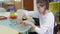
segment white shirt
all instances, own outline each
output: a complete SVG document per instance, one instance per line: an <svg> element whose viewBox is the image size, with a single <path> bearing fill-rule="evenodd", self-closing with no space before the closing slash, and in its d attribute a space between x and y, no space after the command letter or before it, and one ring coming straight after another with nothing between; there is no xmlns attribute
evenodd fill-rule
<svg viewBox="0 0 60 34"><path fill-rule="evenodd" d="M54 17L52 13L53 12L50 12L44 15L39 14L38 11L32 11L30 12L26 12L26 15L29 16L35 17L39 18L40 24L40 29L39 27L35 27L35 31L39 34L53 34L54 22Z"/></svg>

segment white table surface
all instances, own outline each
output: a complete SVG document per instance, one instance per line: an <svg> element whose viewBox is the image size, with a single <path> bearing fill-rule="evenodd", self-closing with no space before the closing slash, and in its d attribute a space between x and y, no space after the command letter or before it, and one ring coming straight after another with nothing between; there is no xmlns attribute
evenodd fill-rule
<svg viewBox="0 0 60 34"><path fill-rule="evenodd" d="M2 21L0 21L0 32L3 34L6 32L7 34L9 33L10 34L11 33L11 34L15 34L16 33L17 34L20 32L23 33L27 31L31 28L31 26L26 26L25 29L22 30L22 29L16 27L20 27L18 25L15 26L12 22L13 25L9 25L9 23L7 24L7 21L4 22L3 20ZM0 13L0 16L6 16L6 17L9 17L10 14L10 12L6 12L6 13ZM32 21L34 21L33 19ZM8 30L10 30L8 31ZM7 33L7 32L9 32ZM17 14L16 14L17 15ZM30 20L30 19L29 19ZM2 32L3 32L3 33ZM15 33L14 33L15 32Z"/></svg>

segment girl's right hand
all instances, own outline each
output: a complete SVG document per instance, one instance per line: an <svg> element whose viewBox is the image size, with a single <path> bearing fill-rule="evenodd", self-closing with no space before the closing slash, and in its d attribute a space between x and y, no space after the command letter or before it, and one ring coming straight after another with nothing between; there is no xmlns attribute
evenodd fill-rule
<svg viewBox="0 0 60 34"><path fill-rule="evenodd" d="M24 14L19 16L18 16L16 20L16 23L20 24L21 22L22 24L22 19L25 15Z"/></svg>

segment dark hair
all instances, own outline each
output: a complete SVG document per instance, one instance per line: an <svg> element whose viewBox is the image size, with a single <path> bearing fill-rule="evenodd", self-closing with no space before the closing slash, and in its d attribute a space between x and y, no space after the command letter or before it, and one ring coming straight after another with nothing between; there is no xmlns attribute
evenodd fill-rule
<svg viewBox="0 0 60 34"><path fill-rule="evenodd" d="M36 0L38 4L39 3L43 5L46 5L46 9L49 9L49 0Z"/></svg>

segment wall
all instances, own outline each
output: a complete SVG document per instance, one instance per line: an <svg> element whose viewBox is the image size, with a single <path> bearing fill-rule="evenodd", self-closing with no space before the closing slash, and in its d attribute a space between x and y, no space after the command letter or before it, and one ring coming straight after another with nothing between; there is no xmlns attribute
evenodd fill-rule
<svg viewBox="0 0 60 34"><path fill-rule="evenodd" d="M23 5L24 9L31 11L34 10L34 0L23 0Z"/></svg>
<svg viewBox="0 0 60 34"><path fill-rule="evenodd" d="M34 10L37 10L36 0L34 0Z"/></svg>
<svg viewBox="0 0 60 34"><path fill-rule="evenodd" d="M19 1L9 0L12 1L15 3L15 9L17 10L23 8L22 3L23 0Z"/></svg>

